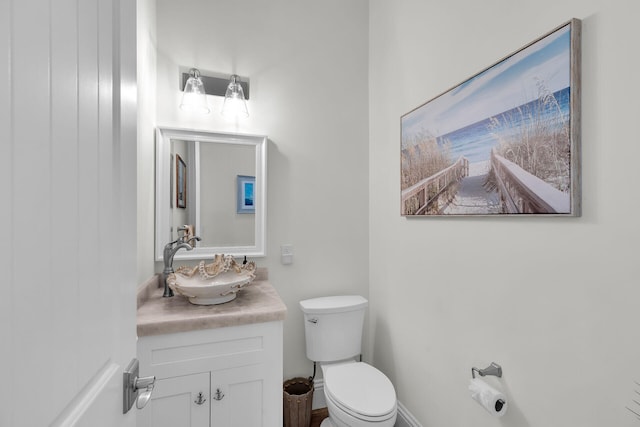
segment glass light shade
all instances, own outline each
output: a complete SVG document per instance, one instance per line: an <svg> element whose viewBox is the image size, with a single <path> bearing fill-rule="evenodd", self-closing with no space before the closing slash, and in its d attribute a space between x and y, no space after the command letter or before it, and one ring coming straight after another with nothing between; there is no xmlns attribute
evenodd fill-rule
<svg viewBox="0 0 640 427"><path fill-rule="evenodd" d="M238 80L238 75L232 75L230 82L227 88L221 112L223 116L230 118L243 117L245 118L249 116L248 108L247 107L243 89Z"/></svg>
<svg viewBox="0 0 640 427"><path fill-rule="evenodd" d="M197 70L191 70L191 75L186 82L180 107L183 110L197 112L204 114L208 114L210 111L207 101L204 86Z"/></svg>

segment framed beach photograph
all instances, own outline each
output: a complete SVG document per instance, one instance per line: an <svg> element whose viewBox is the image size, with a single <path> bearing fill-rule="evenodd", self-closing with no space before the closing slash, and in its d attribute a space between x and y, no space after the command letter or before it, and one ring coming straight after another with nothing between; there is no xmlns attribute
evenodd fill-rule
<svg viewBox="0 0 640 427"><path fill-rule="evenodd" d="M580 43L581 21L572 19L463 82L430 100L401 117L401 215L409 217L422 216L517 215L580 216Z"/></svg>
<svg viewBox="0 0 640 427"><path fill-rule="evenodd" d="M176 207L181 208L186 208L187 192L186 165L186 164L180 156L176 153Z"/></svg>
<svg viewBox="0 0 640 427"><path fill-rule="evenodd" d="M237 214L255 214L255 177L251 176L237 175Z"/></svg>

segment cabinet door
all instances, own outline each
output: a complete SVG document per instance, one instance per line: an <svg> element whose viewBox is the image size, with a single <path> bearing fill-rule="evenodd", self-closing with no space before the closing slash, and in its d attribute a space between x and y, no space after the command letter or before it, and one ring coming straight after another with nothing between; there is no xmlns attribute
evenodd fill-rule
<svg viewBox="0 0 640 427"><path fill-rule="evenodd" d="M265 427L264 412L264 366L260 364L235 368L211 371L211 427Z"/></svg>
<svg viewBox="0 0 640 427"><path fill-rule="evenodd" d="M151 400L141 412L138 427L209 427L210 392L210 372L161 379L157 379Z"/></svg>

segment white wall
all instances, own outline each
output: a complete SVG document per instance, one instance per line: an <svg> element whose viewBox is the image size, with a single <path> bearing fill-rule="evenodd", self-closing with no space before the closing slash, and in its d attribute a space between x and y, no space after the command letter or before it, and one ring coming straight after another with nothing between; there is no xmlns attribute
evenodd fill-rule
<svg viewBox="0 0 640 427"><path fill-rule="evenodd" d="M640 38L637 22L640 11L639 2L619 0L579 0L522 2L513 0L425 2L370 0L370 255L371 347L374 363L392 378L400 399L425 427L466 426L631 426L639 423L625 408L634 396L634 380L640 380L638 253L640 199L636 196L637 160L640 155L637 127L640 92L636 83L640 62L635 44ZM399 216L400 116L573 17L583 19L582 126L583 216L579 218L450 218L405 219ZM469 398L467 388L471 366L483 368L494 360L503 366L504 378L496 383L510 398L510 410L500 421L494 420Z"/></svg>
<svg viewBox="0 0 640 427"><path fill-rule="evenodd" d="M138 236L137 249L137 263L138 273L137 282L141 284L154 274L154 237L155 169L155 152L156 100L156 59L157 53L155 0L137 0L137 79L138 99L137 148L138 152L137 171L137 232Z"/></svg>
<svg viewBox="0 0 640 427"><path fill-rule="evenodd" d="M368 44L368 2L364 0L329 0L324 2L283 0L265 2L260 0L191 0L185 1L157 0L157 83L154 103L158 126L172 126L269 135L268 166L267 258L256 259L258 267L268 267L271 280L289 309L285 323L284 376L311 375L312 366L305 356L302 317L297 304L299 300L315 296L343 293L368 294L368 93L367 70ZM197 67L203 71L227 74L236 73L250 78L250 118L236 123L224 121L218 112L223 98L208 97L212 112L209 116L191 116L178 109L181 93L178 89L179 67ZM139 227L140 239L153 243L153 229L148 226L153 214L152 200L141 200ZM153 250L151 245L142 249L141 282L154 271ZM294 244L294 265L280 265L280 244ZM153 155L140 160L148 170L153 168ZM144 191L154 182L142 177ZM146 142L142 142L147 154L151 152Z"/></svg>
<svg viewBox="0 0 640 427"><path fill-rule="evenodd" d="M237 213L237 176L256 176L255 158L256 154L256 147L236 144L212 144L200 143L200 164L212 166L202 168L200 176L201 212L200 235L203 246L250 246L255 245L255 213Z"/></svg>

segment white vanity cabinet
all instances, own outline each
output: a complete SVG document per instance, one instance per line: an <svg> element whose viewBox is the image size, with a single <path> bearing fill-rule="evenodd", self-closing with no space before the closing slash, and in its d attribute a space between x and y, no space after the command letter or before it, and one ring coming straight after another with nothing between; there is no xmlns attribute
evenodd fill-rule
<svg viewBox="0 0 640 427"><path fill-rule="evenodd" d="M150 402L138 414L138 427L282 427L282 415L282 351L283 345L282 320L267 322L158 335L140 336L138 342L138 356L141 376L156 375L156 385Z"/></svg>

